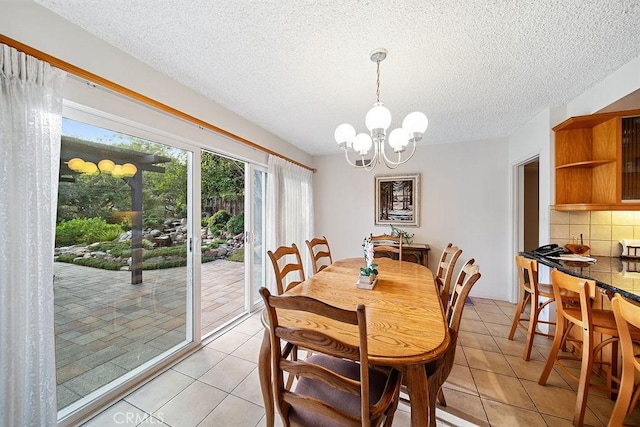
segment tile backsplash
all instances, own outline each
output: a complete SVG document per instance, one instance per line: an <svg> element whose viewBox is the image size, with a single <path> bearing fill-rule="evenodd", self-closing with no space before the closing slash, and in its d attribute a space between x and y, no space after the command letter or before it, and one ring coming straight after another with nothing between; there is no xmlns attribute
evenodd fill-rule
<svg viewBox="0 0 640 427"><path fill-rule="evenodd" d="M640 239L640 211L575 211L567 212L550 210L550 243L556 243L562 246L568 243L580 243L580 235L582 234L584 244L590 246L590 254L596 256L609 256L618 257L622 252L622 246L619 241L625 239Z"/></svg>

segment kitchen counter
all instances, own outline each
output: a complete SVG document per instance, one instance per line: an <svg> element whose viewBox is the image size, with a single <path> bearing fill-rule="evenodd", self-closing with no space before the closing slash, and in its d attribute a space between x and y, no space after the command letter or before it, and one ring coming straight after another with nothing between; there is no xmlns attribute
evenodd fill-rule
<svg viewBox="0 0 640 427"><path fill-rule="evenodd" d="M562 261L543 257L532 252L521 252L520 255L537 260L539 263L551 268L555 268L568 274L583 278L595 280L597 285L611 297L617 292L627 298L640 302L640 259L629 259L614 257L590 257L596 259L596 263L591 263L571 261Z"/></svg>

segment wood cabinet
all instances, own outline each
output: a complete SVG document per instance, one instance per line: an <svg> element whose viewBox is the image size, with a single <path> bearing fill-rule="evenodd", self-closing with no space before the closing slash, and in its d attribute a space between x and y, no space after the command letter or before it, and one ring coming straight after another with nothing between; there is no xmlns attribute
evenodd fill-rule
<svg viewBox="0 0 640 427"><path fill-rule="evenodd" d="M554 127L555 139L556 203L553 208L557 210L640 210L640 201L623 202L623 177L622 120L627 117L640 116L640 110L625 111L573 117Z"/></svg>

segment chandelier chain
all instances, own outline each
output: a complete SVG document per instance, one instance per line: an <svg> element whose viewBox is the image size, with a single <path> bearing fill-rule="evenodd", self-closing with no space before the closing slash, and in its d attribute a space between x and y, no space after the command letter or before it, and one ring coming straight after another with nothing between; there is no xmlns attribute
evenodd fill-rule
<svg viewBox="0 0 640 427"><path fill-rule="evenodd" d="M377 98L377 102L380 102L380 59L379 59L375 62L377 62L377 79L376 84L377 88L376 92Z"/></svg>

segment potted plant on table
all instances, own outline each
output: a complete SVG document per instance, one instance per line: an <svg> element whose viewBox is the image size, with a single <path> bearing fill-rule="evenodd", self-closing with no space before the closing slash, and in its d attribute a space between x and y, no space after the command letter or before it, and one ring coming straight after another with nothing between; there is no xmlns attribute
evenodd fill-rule
<svg viewBox="0 0 640 427"><path fill-rule="evenodd" d="M374 259L374 253L373 244L370 239L370 237L366 237L363 242L362 247L363 245L365 266L360 268L360 276L357 285L359 288L372 289L375 285L378 273L377 266L373 261Z"/></svg>

